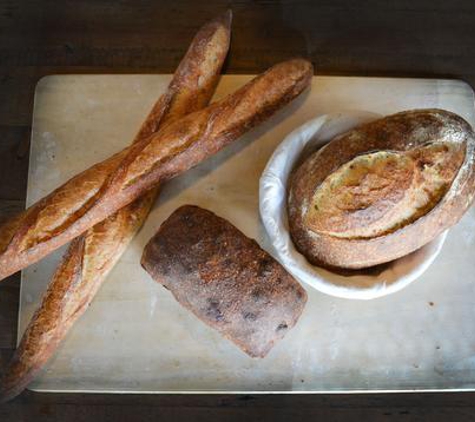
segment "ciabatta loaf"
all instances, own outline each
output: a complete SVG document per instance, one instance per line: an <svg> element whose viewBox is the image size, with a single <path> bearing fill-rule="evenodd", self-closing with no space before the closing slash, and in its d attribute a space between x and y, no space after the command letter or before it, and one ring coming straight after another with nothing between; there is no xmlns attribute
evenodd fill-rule
<svg viewBox="0 0 475 422"><path fill-rule="evenodd" d="M142 265L154 279L169 290L179 303L208 325L218 331L252 357L264 357L270 350L296 323L307 300L307 293L291 275L253 240L248 238L229 222L204 209L194 206L183 206L174 212L161 226L158 232L147 244L142 257Z"/></svg>

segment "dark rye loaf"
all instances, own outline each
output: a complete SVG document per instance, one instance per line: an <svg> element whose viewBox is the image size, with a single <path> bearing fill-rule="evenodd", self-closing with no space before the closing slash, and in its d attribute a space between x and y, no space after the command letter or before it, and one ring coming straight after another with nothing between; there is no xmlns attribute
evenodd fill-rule
<svg viewBox="0 0 475 422"><path fill-rule="evenodd" d="M252 357L264 357L270 350L296 323L306 303L307 295L304 289L286 272L284 268L253 240L247 237L230 223L211 212L195 206L183 206L174 212L161 226L159 230L146 246L141 261L142 265L155 280L171 291L178 302L207 324L214 328Z"/></svg>

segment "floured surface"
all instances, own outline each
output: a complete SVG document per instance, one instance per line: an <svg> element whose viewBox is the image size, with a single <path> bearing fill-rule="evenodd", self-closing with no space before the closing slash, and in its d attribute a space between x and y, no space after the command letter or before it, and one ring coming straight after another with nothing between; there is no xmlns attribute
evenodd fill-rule
<svg viewBox="0 0 475 422"><path fill-rule="evenodd" d="M113 271L88 310L75 326L42 375L30 387L43 391L179 392L395 390L432 389L475 389L475 333L472 326L475 318L475 211L473 207L458 226L451 230L439 257L422 277L404 290L388 297L366 302L332 298L307 288L309 299L299 324L262 360L252 359L178 305L169 292L151 280L138 264L142 249L163 220L181 204L195 204L209 209L232 222L247 235L255 238L266 248L268 244L258 216L258 191L259 177L275 147L293 129L317 115L347 110L362 110L385 114L413 108L438 107L459 113L473 125L475 121L472 90L464 83L452 81L337 77L316 77L311 91L268 122L206 162L166 185L146 224ZM47 77L41 81L36 92L27 203L32 203L76 173L127 145L158 95L163 92L170 77L163 75L72 75ZM60 255L56 253L23 272L19 334L23 332L45 289ZM216 96L230 92L248 80L250 76L224 76Z"/></svg>

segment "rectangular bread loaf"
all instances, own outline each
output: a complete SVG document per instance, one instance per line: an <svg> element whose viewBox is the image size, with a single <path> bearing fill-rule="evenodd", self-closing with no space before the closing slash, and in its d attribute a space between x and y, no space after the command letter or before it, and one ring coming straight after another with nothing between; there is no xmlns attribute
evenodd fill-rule
<svg viewBox="0 0 475 422"><path fill-rule="evenodd" d="M301 314L307 299L307 293L289 273L253 240L247 237L230 223L211 212L195 206L186 205L176 210L163 224L145 248L142 258L142 265L152 278L170 290L179 303L194 313L197 317L229 339L252 357L264 357L270 350L296 323Z"/></svg>

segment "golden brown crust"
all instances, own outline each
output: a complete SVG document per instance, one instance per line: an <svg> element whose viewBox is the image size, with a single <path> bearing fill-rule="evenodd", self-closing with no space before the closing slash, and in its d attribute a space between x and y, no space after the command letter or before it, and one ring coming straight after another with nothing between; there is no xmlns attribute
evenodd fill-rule
<svg viewBox="0 0 475 422"><path fill-rule="evenodd" d="M276 65L234 93L210 106L171 123L158 133L128 148L114 157L77 176L28 209L20 219L6 225L0 229L0 280L38 260L142 195L154 185L182 173L218 151L247 131L267 118L298 95L309 86L313 72L312 64L302 59L294 59ZM10 224L16 225L14 238L5 238L4 233L11 233ZM111 165L116 167L112 173L107 171Z"/></svg>
<svg viewBox="0 0 475 422"><path fill-rule="evenodd" d="M336 138L326 146L306 159L291 177L288 203L289 223L292 238L297 248L312 264L338 268L358 269L376 265L399 258L423 246L459 220L472 202L475 192L475 168L474 159L475 139L473 131L469 124L459 116L444 110L427 109L402 112L364 125ZM411 189L404 190L406 196L391 197L397 189L388 196L388 203L376 195L371 198L385 217L382 221L375 216L366 217L363 210L359 216L355 213L349 218L350 210L343 210L340 214L336 213L339 225L335 231L320 229L314 225L312 230L304 219L316 190L327 177L355 158L376 151L390 151L409 157L415 164L415 177L411 184ZM325 229L329 229L330 224L320 215L323 222L316 222ZM431 172L438 164L436 184ZM397 214L385 213L384 206ZM374 234L369 231L373 223L375 230ZM406 212L408 216L405 220L401 218ZM387 223L398 222L392 226Z"/></svg>
<svg viewBox="0 0 475 422"><path fill-rule="evenodd" d="M204 209L190 205L180 207L163 223L156 234L145 247L141 262L149 274L171 292L177 301L205 323L218 331L252 357L264 357L277 342L295 325L303 310L307 299L307 293L291 275L253 240L248 238L229 222Z"/></svg>
<svg viewBox="0 0 475 422"><path fill-rule="evenodd" d="M2 399L8 399L21 392L35 376L52 355L73 324L87 308L109 272L118 260L133 237L145 220L155 199L158 188L154 189L88 230L82 235L73 240L55 273L41 304L29 324L2 380ZM164 125L186 114L200 109L207 105L213 94L229 45L231 16L229 12L207 24L197 33L188 51L179 66L166 92L157 101L136 135L134 142L139 142L156 132Z"/></svg>
<svg viewBox="0 0 475 422"><path fill-rule="evenodd" d="M362 237L361 232L371 228L384 219L404 201L407 192L414 183L416 168L414 161L402 154L384 151L366 154L357 157L342 166L327 177L317 189L305 218L305 223L307 227L316 232L343 237Z"/></svg>

